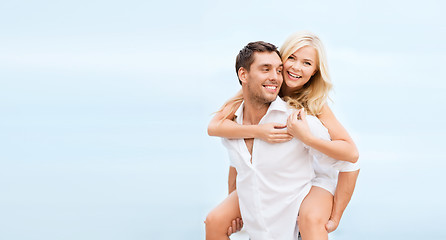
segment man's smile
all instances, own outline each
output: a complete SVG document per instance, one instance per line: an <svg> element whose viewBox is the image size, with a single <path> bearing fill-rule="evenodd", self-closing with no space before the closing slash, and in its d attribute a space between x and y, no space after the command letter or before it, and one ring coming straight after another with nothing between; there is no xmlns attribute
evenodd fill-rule
<svg viewBox="0 0 446 240"><path fill-rule="evenodd" d="M270 92L275 93L277 91L278 87L277 85L263 85L264 89L265 88Z"/></svg>

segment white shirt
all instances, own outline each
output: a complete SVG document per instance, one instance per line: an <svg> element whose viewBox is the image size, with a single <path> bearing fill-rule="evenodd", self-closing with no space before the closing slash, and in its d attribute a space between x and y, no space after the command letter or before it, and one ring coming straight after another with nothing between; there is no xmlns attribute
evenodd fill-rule
<svg viewBox="0 0 446 240"><path fill-rule="evenodd" d="M346 172L355 171L359 169L359 161L353 164L349 162L344 161L340 161L327 156L316 150L305 145L305 147L309 149L309 153L313 156L313 166L315 173L315 177L312 181L312 185L320 187L325 189L333 195L335 191L337 183L338 177L338 172ZM307 115L308 124L313 135L322 139L327 140L331 140L328 130L323 125L317 117L309 115Z"/></svg>
<svg viewBox="0 0 446 240"><path fill-rule="evenodd" d="M244 222L244 226L252 240L297 240L298 230L296 221L301 203L311 188L313 178L316 183L330 191L332 190L331 182L335 171L337 179L337 170L331 170L331 167L342 168L341 164L312 149L296 139L284 143L272 144L254 138L252 153L252 164L250 154L243 139L223 139L223 143L226 147L229 154L231 165L237 169L237 189L241 214ZM264 117L260 120L259 124L274 122L286 124L287 118L294 110L278 97L270 106ZM308 116L307 120L311 130L318 137L329 139L329 133L316 117ZM244 103L242 104L235 114L237 123L242 124ZM312 165L318 167L318 172L322 177L318 182ZM313 161L315 156L320 161ZM353 171L354 166L347 170ZM334 188L337 180L334 180Z"/></svg>

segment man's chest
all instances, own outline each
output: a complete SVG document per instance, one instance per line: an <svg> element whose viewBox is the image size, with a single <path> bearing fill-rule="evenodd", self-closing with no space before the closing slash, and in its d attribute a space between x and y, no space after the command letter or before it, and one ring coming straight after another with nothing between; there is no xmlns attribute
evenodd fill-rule
<svg viewBox="0 0 446 240"><path fill-rule="evenodd" d="M254 139L244 139L245 144L247 149L250 154L251 155L252 155L252 151L253 147Z"/></svg>
<svg viewBox="0 0 446 240"><path fill-rule="evenodd" d="M254 173L262 175L278 174L293 175L301 170L305 169L308 170L309 164L308 151L300 141L294 139L288 142L271 144L258 139L242 140L244 139L239 139L235 140L227 140L227 145L232 164L237 169L238 173L242 175L245 173Z"/></svg>

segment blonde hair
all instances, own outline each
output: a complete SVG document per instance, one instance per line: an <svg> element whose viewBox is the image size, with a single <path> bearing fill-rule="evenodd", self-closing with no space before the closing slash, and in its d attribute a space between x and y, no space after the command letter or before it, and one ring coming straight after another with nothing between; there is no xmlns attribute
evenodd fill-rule
<svg viewBox="0 0 446 240"><path fill-rule="evenodd" d="M317 53L317 71L303 87L295 91L289 96L282 96L284 100L291 106L298 109L305 108L308 114L316 116L320 115L323 107L329 97L328 94L332 87L332 84L328 72L327 62L325 50L319 38L315 35L306 31L301 31L293 34L289 37L287 39L281 47L279 51L283 62L287 60L289 56L301 48L307 46L313 47ZM240 90L235 96L227 101L218 112L220 112L229 106L231 111L225 113L225 118L235 111L237 106L243 101L242 90Z"/></svg>
<svg viewBox="0 0 446 240"><path fill-rule="evenodd" d="M222 120L222 121L237 110L236 108L243 102L243 92L244 91L240 90L236 93L237 94L223 104L223 106L216 112L223 112L224 116ZM229 107L229 109L225 109L228 107ZM235 119L230 119L233 120Z"/></svg>
<svg viewBox="0 0 446 240"><path fill-rule="evenodd" d="M309 32L302 31L292 34L279 49L283 62L287 61L288 57L299 49L306 46L311 46L316 50L318 59L317 60L317 71L303 87L295 91L289 96L283 96L283 99L290 105L298 109L303 108L310 114L316 116L320 114L323 107L329 97L328 94L332 87L332 84L328 72L327 62L325 50L319 38L315 35Z"/></svg>

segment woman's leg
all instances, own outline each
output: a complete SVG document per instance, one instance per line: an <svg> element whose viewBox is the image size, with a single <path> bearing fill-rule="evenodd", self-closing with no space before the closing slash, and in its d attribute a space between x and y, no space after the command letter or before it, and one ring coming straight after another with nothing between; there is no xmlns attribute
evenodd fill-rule
<svg viewBox="0 0 446 240"><path fill-rule="evenodd" d="M225 240L229 239L228 234L228 229L231 225L232 221L237 218L241 218L238 197L236 189L221 203L208 214L206 220L206 240Z"/></svg>
<svg viewBox="0 0 446 240"><path fill-rule="evenodd" d="M328 240L328 233L325 226L329 219L331 213L333 202L333 195L325 189L319 187L313 186L308 194L305 198L301 205L299 212L299 217L298 224L302 239L305 240Z"/></svg>

